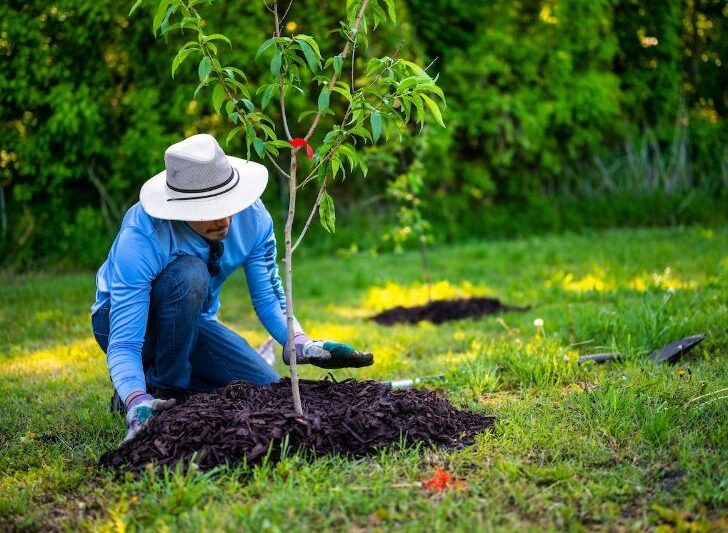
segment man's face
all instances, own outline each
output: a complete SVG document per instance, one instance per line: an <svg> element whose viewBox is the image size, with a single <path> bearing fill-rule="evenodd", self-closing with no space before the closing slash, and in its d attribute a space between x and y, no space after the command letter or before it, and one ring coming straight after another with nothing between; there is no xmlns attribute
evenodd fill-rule
<svg viewBox="0 0 728 533"><path fill-rule="evenodd" d="M217 220L196 222L188 221L187 223L193 230L209 241L218 241L224 239L228 233L232 217L232 216Z"/></svg>

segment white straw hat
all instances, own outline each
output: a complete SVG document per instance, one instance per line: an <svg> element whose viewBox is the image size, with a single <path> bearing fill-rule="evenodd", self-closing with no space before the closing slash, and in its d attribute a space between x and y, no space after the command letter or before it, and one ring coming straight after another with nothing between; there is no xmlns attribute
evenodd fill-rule
<svg viewBox="0 0 728 533"><path fill-rule="evenodd" d="M165 152L165 170L148 180L140 190L140 201L143 208L152 217L169 220L198 221L216 220L230 216L248 207L260 197L267 185L268 175L267 168L261 164L225 155L215 138L208 134L197 134L171 146Z"/></svg>

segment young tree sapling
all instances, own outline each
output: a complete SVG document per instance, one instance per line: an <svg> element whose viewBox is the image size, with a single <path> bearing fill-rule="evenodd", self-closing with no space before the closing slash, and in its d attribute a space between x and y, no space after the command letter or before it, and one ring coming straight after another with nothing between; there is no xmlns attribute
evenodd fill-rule
<svg viewBox="0 0 728 533"><path fill-rule="evenodd" d="M204 90L209 90L215 111L230 121L234 127L227 136L228 143L240 135L244 138L248 160L254 156L263 162L267 160L288 182L289 198L284 237L285 288L288 340L285 347L290 366L293 401L296 412L302 414L294 344L293 254L306 232L317 209L322 226L332 233L335 229L334 203L326 184L346 175L344 163L348 163L350 174L359 168L365 176L368 166L355 148L358 142L377 143L392 127L413 121L423 125L427 115L444 127L440 108L435 97L444 105L444 95L432 77L416 63L397 57L399 49L391 57L371 58L366 65L365 84L354 87L354 55L358 49L367 49L370 30L387 21L396 22L394 0L346 0L344 20L339 22L338 32L345 44L340 52L325 59L315 38L304 34L281 36L281 25L291 4L281 16L277 0L263 4L272 14L272 35L260 45L255 58L270 57L269 64L271 81L255 87L240 68L224 63L219 45L226 44L232 48L232 41L223 33L210 33L200 10L203 4L212 4L214 0L154 0L153 32L166 38L173 32L196 36L180 47L172 62L172 76L188 58L197 57L198 84L194 97ZM301 119L312 116L310 125L303 137L293 137L286 110L286 98L291 90L306 94L303 85L313 94L318 94L316 108L301 115ZM295 242L292 237L298 190L317 180L319 187L313 207ZM279 138L275 122L264 110L276 95L278 101L284 138ZM305 177L299 178L298 152L304 149L312 167ZM335 119L328 131L314 143L313 138L323 117ZM287 172L275 161L281 150L286 150L290 160ZM350 84L342 79L347 60L352 74ZM145 1L135 0L130 15Z"/></svg>

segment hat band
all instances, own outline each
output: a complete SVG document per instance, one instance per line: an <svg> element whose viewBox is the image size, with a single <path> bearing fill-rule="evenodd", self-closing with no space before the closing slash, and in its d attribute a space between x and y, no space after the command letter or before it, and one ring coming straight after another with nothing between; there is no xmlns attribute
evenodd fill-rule
<svg viewBox="0 0 728 533"><path fill-rule="evenodd" d="M212 186L207 188L199 189L184 189L178 188L171 186L168 180L166 180L166 184L168 188L176 192L185 193L196 193L209 192L221 188L225 186L233 180L234 174L234 169L235 168L231 167L231 172L229 177L223 182L217 185Z"/></svg>
<svg viewBox="0 0 728 533"><path fill-rule="evenodd" d="M230 176L226 181L219 185L210 188L197 190L185 190L172 187L167 182L167 186L171 189L177 192L189 193L200 192L206 192L224 187L228 184L235 178L235 180L233 184L223 190L207 195L170 198L167 199L168 202L173 201L178 201L195 200L209 198L221 195L228 192L236 187L239 181L239 174L235 168L233 168Z"/></svg>

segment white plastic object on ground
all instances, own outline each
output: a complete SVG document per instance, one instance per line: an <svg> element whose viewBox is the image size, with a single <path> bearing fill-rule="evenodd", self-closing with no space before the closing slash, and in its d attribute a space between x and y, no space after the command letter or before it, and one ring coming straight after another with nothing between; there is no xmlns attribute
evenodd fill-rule
<svg viewBox="0 0 728 533"><path fill-rule="evenodd" d="M257 349L258 352L265 361L273 367L275 360L275 341L271 336Z"/></svg>

